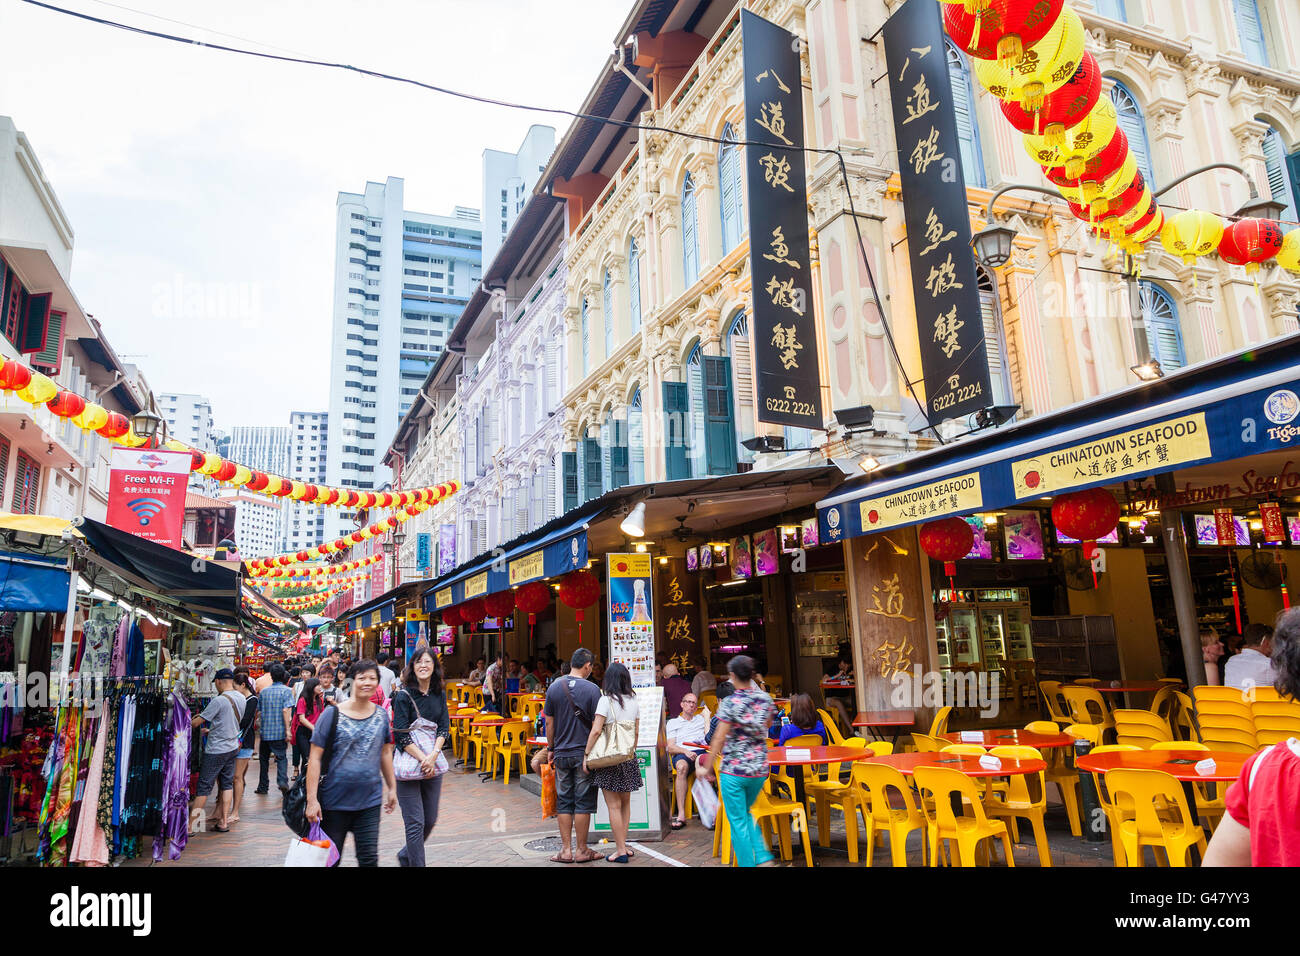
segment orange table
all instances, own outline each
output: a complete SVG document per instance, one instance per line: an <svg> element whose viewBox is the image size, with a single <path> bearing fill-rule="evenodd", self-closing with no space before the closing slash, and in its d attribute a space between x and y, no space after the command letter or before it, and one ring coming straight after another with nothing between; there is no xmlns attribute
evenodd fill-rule
<svg viewBox="0 0 1300 956"><path fill-rule="evenodd" d="M1073 746L1075 738L1064 733L1052 734L1045 734L1024 730L1013 729L995 730L976 731L982 735L982 740L976 741L963 739L961 731L940 735L940 739L953 743L975 743L984 747L1007 746L1029 746L1038 749Z"/></svg>
<svg viewBox="0 0 1300 956"><path fill-rule="evenodd" d="M1165 772L1182 782L1189 807L1199 820L1194 784L1198 782L1229 783L1239 778L1245 762L1251 755L1219 751L1179 750L1142 750L1138 751L1117 751L1085 755L1076 758L1076 765L1081 771L1104 774L1114 769L1150 769ZM1194 764L1206 759L1214 759L1216 770L1208 774L1198 773Z"/></svg>
<svg viewBox="0 0 1300 956"><path fill-rule="evenodd" d="M870 711L858 712L851 724L852 728L862 727L871 728L874 736L883 741L883 734L874 729L885 727L893 728L892 741L895 746L903 727L913 726L915 722L915 716L913 711L905 710L887 710L885 711Z"/></svg>
<svg viewBox="0 0 1300 956"><path fill-rule="evenodd" d="M996 769L987 768L982 765L978 756L943 753L907 753L876 756L867 751L867 757L871 762L884 764L895 768L905 775L911 775L917 767L945 767L957 770L973 778L983 778L1037 773L1046 769L1046 761L1039 759L1024 759L1000 758L1001 767Z"/></svg>
<svg viewBox="0 0 1300 956"><path fill-rule="evenodd" d="M871 756L872 752L864 748L841 746L817 746L808 748L778 747L769 749L766 756L769 767L818 765L859 760ZM803 779L803 773L794 775L795 799L802 805L805 801Z"/></svg>
<svg viewBox="0 0 1300 956"><path fill-rule="evenodd" d="M1181 686L1158 682L1117 682L1113 684L1102 683L1095 685L1077 685L1081 686L1089 686L1101 693L1153 693L1167 686Z"/></svg>

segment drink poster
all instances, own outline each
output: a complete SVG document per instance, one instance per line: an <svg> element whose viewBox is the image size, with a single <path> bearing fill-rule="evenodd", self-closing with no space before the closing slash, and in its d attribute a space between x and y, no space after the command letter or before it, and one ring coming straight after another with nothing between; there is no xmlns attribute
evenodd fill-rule
<svg viewBox="0 0 1300 956"><path fill-rule="evenodd" d="M702 569L712 569L714 560L714 548L708 544L700 548L699 559L699 567Z"/></svg>
<svg viewBox="0 0 1300 956"><path fill-rule="evenodd" d="M816 517L802 521L801 528L802 547L806 548L819 546L818 531L818 525Z"/></svg>
<svg viewBox="0 0 1300 956"><path fill-rule="evenodd" d="M732 576L736 578L749 578L753 576L753 566L749 538L743 535L732 540L730 547L730 568Z"/></svg>
<svg viewBox="0 0 1300 956"><path fill-rule="evenodd" d="M776 574L779 569L778 537L775 528L754 534L753 539L753 557L756 576L764 576Z"/></svg>
<svg viewBox="0 0 1300 956"><path fill-rule="evenodd" d="M970 525L974 534L972 549L965 557L969 559L989 559L993 558L991 542L986 537L983 519L978 516L964 516L964 520Z"/></svg>
<svg viewBox="0 0 1300 956"><path fill-rule="evenodd" d="M1044 538L1039 514L1034 510L1024 512L1009 512L1004 518L1004 538L1007 557L1012 560L1045 560Z"/></svg>
<svg viewBox="0 0 1300 956"><path fill-rule="evenodd" d="M637 553L607 554L610 648L609 661L624 664L629 670L634 688L654 687L655 645L654 623L651 611L652 584L650 555Z"/></svg>

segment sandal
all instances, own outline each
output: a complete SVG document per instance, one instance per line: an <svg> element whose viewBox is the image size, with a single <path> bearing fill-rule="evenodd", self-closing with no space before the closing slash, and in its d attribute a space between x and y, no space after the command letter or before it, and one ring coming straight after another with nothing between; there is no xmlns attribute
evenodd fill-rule
<svg viewBox="0 0 1300 956"><path fill-rule="evenodd" d="M575 857L572 862L580 864L591 862L601 859L601 855L588 850L588 856L584 858Z"/></svg>
<svg viewBox="0 0 1300 956"><path fill-rule="evenodd" d="M629 854L624 854L622 855L605 857L606 862L613 863L627 864L629 861Z"/></svg>
<svg viewBox="0 0 1300 956"><path fill-rule="evenodd" d="M671 821L670 827L673 831L682 830L686 825L686 821L679 819L675 819Z"/></svg>
<svg viewBox="0 0 1300 956"><path fill-rule="evenodd" d="M573 857L565 857L560 854L562 853L558 853L549 858L549 861L553 863L569 864L574 862Z"/></svg>
<svg viewBox="0 0 1300 956"><path fill-rule="evenodd" d="M213 831L219 833L226 833L230 830L229 826L223 827L214 825L212 828Z"/></svg>

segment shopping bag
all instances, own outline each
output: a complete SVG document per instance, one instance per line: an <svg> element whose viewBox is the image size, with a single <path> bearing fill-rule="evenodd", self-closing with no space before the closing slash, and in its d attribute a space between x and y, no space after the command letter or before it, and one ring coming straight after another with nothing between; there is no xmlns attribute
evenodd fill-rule
<svg viewBox="0 0 1300 956"><path fill-rule="evenodd" d="M541 780L542 788L541 797L542 819L548 819L556 816L557 795L554 765L549 762L541 766Z"/></svg>
<svg viewBox="0 0 1300 956"><path fill-rule="evenodd" d="M284 863L285 867L327 867L332 845L328 846L321 846L306 840L295 837L291 839Z"/></svg>
<svg viewBox="0 0 1300 956"><path fill-rule="evenodd" d="M328 844L329 854L326 866L333 866L337 863L341 855L338 848L324 831L318 819L312 822L307 836L308 840L318 844L323 842Z"/></svg>
<svg viewBox="0 0 1300 956"><path fill-rule="evenodd" d="M706 781L696 777L692 784L691 793L695 807L704 826L710 830L714 827L719 806L719 799L712 786Z"/></svg>

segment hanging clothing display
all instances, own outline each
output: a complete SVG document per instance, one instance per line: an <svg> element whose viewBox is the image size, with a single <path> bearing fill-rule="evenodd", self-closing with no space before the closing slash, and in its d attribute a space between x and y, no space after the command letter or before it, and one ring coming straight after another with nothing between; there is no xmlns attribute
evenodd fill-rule
<svg viewBox="0 0 1300 956"><path fill-rule="evenodd" d="M181 694L173 693L168 708L168 719L164 734L170 745L166 760L163 790L161 823L153 845L153 858L155 862L161 862L166 844L168 860L175 860L179 858L187 843L189 829L191 712Z"/></svg>
<svg viewBox="0 0 1300 956"><path fill-rule="evenodd" d="M107 865L109 861L108 845L105 833L98 820L99 801L107 745L109 721L106 706L99 720L85 790L80 801L80 810L68 862L92 865Z"/></svg>

